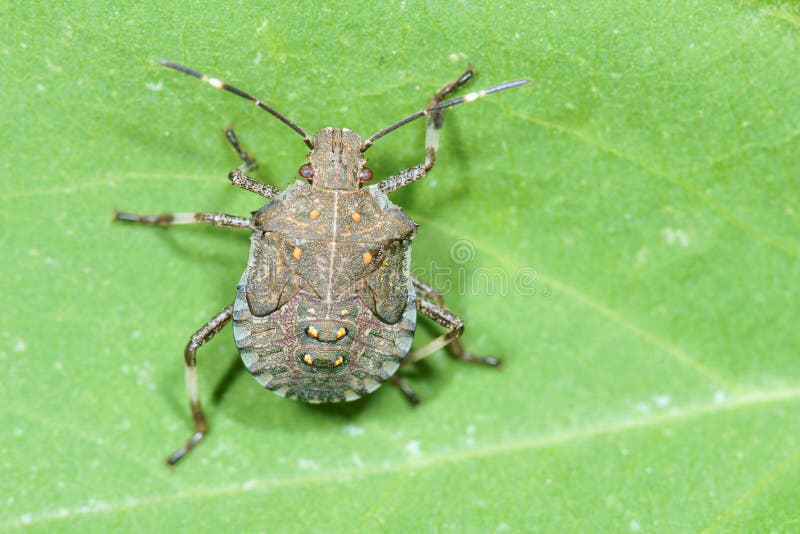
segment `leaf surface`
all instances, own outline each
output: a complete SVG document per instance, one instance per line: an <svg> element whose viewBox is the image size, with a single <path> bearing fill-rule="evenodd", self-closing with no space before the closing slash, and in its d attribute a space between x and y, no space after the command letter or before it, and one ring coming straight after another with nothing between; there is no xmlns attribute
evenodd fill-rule
<svg viewBox="0 0 800 534"><path fill-rule="evenodd" d="M767 2L499 2L480 7L469 3L368 2L249 5L140 3L120 8L72 2L55 5L7 4L0 9L7 31L0 36L3 155L0 366L4 379L0 400L0 530L249 531L795 531L800 529L800 338L799 334L800 11L793 5ZM474 89L528 76L534 83L448 111L437 166L429 177L391 196L420 226L414 249L414 272L440 289L467 326L464 342L471 351L505 357L500 372L452 361L441 351L402 374L425 401L415 410L389 385L363 401L341 406L309 407L266 393L243 371L228 328L199 351L200 388L213 431L184 464L169 472L161 461L192 432L183 387L182 349L190 334L232 300L249 251L246 232L206 227L151 228L111 223L113 208L140 213L204 210L246 215L260 206L258 197L231 187L224 178L237 163L220 130L229 123L261 165L256 177L283 188L294 180L307 151L297 134L245 101L158 65L161 57L183 63L256 95L311 132L326 126L347 127L367 136L424 106L432 93L472 63L479 72ZM379 140L368 154L375 177L385 177L423 160L424 126L420 121ZM438 334L435 325L419 326L417 345Z"/></svg>

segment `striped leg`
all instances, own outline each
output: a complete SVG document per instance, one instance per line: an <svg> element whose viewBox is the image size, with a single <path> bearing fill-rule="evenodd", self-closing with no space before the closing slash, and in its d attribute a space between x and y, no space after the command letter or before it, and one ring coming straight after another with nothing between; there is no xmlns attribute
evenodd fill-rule
<svg viewBox="0 0 800 534"><path fill-rule="evenodd" d="M243 163L239 168L242 172L246 173L258 168L258 165L255 159L248 154L241 146L233 130L233 126L228 126L224 131L226 138L232 146L234 150L243 162Z"/></svg>
<svg viewBox="0 0 800 534"><path fill-rule="evenodd" d="M412 281L418 297L417 302L418 311L432 319L449 330L449 331L433 340L424 346L411 352L404 361L409 363L418 361L443 347L447 349L451 356L464 361L474 362L497 367L501 365L499 358L477 356L464 350L460 338L464 330L463 320L446 309L442 295L431 287L412 276Z"/></svg>
<svg viewBox="0 0 800 534"><path fill-rule="evenodd" d="M185 376L187 393L194 422L195 431L186 444L178 449L165 460L168 466L172 467L197 445L208 431L208 425L200 403L196 362L196 353L198 348L215 336L232 318L233 303L226 307L200 329L192 335L185 348L184 354L185 362Z"/></svg>
<svg viewBox="0 0 800 534"><path fill-rule="evenodd" d="M227 127L224 131L227 139L237 154L244 163L229 173L228 178L233 185L265 197L269 199L273 198L279 191L278 189L246 176L246 173L256 169L258 165L255 159L248 154L241 146L234 132L232 127Z"/></svg>
<svg viewBox="0 0 800 534"><path fill-rule="evenodd" d="M438 148L440 131L444 122L444 109L431 110L427 115L426 129L425 158L424 162L385 179L377 185L378 189L385 193L393 191L420 179L426 175L434 166ZM465 72L455 81L447 84L431 98L426 109L430 109L441 102L449 95L468 82L476 73L470 65Z"/></svg>
<svg viewBox="0 0 800 534"><path fill-rule="evenodd" d="M191 212L165 213L157 215L139 215L122 212L115 210L114 216L114 220L125 222L139 223L155 225L164 227L172 225L193 224L203 223L218 226L252 229L253 224L251 219L223 213Z"/></svg>

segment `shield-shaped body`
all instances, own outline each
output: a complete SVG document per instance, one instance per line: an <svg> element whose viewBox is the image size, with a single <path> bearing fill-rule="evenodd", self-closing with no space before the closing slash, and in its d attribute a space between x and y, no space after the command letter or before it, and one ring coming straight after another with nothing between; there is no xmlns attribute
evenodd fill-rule
<svg viewBox="0 0 800 534"><path fill-rule="evenodd" d="M375 186L352 190L329 189L298 181L256 213L248 264L239 284L233 315L235 341L246 367L262 385L280 395L309 402L331 402L353 400L373 391L395 373L411 346L416 320L416 298L410 275L410 248L417 226Z"/></svg>

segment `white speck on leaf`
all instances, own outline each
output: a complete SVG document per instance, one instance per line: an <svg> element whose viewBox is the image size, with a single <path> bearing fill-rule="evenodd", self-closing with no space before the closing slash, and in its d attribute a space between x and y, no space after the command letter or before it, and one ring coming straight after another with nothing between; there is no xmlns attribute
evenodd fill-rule
<svg viewBox="0 0 800 534"><path fill-rule="evenodd" d="M346 425L345 427L344 425L344 430L348 435L353 436L358 436L364 434L364 429L365 428L354 425Z"/></svg>
<svg viewBox="0 0 800 534"><path fill-rule="evenodd" d="M647 256L648 252L649 252L647 248L642 248L637 251L635 256L637 265L643 265L647 263Z"/></svg>
<svg viewBox="0 0 800 534"><path fill-rule="evenodd" d="M670 399L669 395L658 395L653 398L655 404L659 407L665 407L670 404Z"/></svg>
<svg viewBox="0 0 800 534"><path fill-rule="evenodd" d="M14 352L23 352L28 349L25 340L21 338L18 338L13 347Z"/></svg>
<svg viewBox="0 0 800 534"><path fill-rule="evenodd" d="M155 91L161 91L163 88L163 81L159 81L155 83L153 82L146 82L145 86L148 90Z"/></svg>
<svg viewBox="0 0 800 534"><path fill-rule="evenodd" d="M631 520L630 525L630 531L635 532L637 532L641 530L641 528L639 524L636 520Z"/></svg>
<svg viewBox="0 0 800 534"><path fill-rule="evenodd" d="M724 403L727 399L727 393L723 390L718 390L714 392L714 402L719 404Z"/></svg>
<svg viewBox="0 0 800 534"><path fill-rule="evenodd" d="M300 458L298 461L298 467L301 469L319 470L320 468L319 464L316 461L307 459Z"/></svg>
<svg viewBox="0 0 800 534"><path fill-rule="evenodd" d="M416 440L410 440L406 445L406 449L411 455L416 456L420 456L421 454L420 446L420 442Z"/></svg>
<svg viewBox="0 0 800 534"><path fill-rule="evenodd" d="M687 232L683 230L677 229L668 228L664 228L661 232L662 236L668 245L677 245L685 247L689 245L689 238Z"/></svg>
<svg viewBox="0 0 800 534"><path fill-rule="evenodd" d="M259 50L253 60L253 64L255 65L259 65L263 57L262 53Z"/></svg>
<svg viewBox="0 0 800 534"><path fill-rule="evenodd" d="M249 479L251 480L246 481L241 485L242 489L247 490L254 488L258 482L254 479Z"/></svg>

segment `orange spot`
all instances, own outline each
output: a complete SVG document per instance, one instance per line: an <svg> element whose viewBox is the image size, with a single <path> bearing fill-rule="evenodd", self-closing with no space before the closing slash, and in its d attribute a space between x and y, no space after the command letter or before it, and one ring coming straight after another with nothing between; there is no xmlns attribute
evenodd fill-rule
<svg viewBox="0 0 800 534"><path fill-rule="evenodd" d="M292 254L295 259L298 260L301 258L303 252L301 248L295 247Z"/></svg>
<svg viewBox="0 0 800 534"><path fill-rule="evenodd" d="M314 210L310 212L309 216L311 219L315 219L320 216L320 211L318 210Z"/></svg>
<svg viewBox="0 0 800 534"><path fill-rule="evenodd" d="M373 257L371 253L369 252L365 252L363 255L363 259L365 264L369 264L372 261Z"/></svg>
<svg viewBox="0 0 800 534"><path fill-rule="evenodd" d="M351 217L352 217L353 221L358 222L362 221L361 220L361 215L358 213L353 213Z"/></svg>

